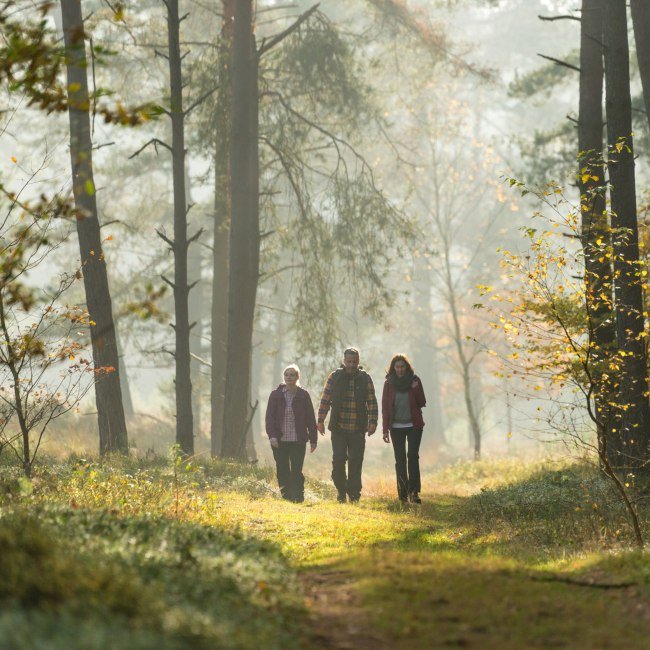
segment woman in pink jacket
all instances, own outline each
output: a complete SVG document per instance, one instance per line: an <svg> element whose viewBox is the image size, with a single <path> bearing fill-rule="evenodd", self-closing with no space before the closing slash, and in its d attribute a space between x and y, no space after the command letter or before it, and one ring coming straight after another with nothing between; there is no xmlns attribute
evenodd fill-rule
<svg viewBox="0 0 650 650"><path fill-rule="evenodd" d="M382 399L383 439L387 444L392 440L395 460L398 496L401 502L422 503L419 494L421 489L419 460L419 450L424 424L421 409L427 404L421 381L414 372L411 364L405 354L395 354L391 360L384 385Z"/></svg>

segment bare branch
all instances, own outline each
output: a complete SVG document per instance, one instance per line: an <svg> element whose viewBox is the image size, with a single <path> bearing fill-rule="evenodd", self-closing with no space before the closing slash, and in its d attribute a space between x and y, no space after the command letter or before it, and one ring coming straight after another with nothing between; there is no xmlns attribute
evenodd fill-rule
<svg viewBox="0 0 650 650"><path fill-rule="evenodd" d="M200 237L204 230L203 228L200 228L196 233L187 240L187 246L188 248L190 244L194 242Z"/></svg>
<svg viewBox="0 0 650 650"><path fill-rule="evenodd" d="M267 41L263 40L257 51L258 58L260 58L268 51L285 39L292 33L314 13L319 8L319 3L318 3L302 14L295 22L282 32L278 34L274 37Z"/></svg>
<svg viewBox="0 0 650 650"><path fill-rule="evenodd" d="M164 147L171 152L172 152L171 146L161 140L157 138L152 138L133 154L128 159L132 159L137 156L147 147L153 143L155 149L158 154L157 146L160 145Z"/></svg>
<svg viewBox="0 0 650 650"><path fill-rule="evenodd" d="M174 242L165 235L161 230L157 229L156 228L156 232L160 238L168 244L171 250L174 250Z"/></svg>
<svg viewBox="0 0 650 650"><path fill-rule="evenodd" d="M559 59L538 53L537 55L544 59L548 60L558 65L566 67L575 71L580 72L580 67L574 65L570 63L560 60Z"/></svg>
<svg viewBox="0 0 650 650"><path fill-rule="evenodd" d="M216 86L210 90L200 97L187 108L184 112L184 116L187 117L192 111L203 103L207 99L217 90L218 90L219 86Z"/></svg>
<svg viewBox="0 0 650 650"><path fill-rule="evenodd" d="M551 22L561 20L571 20L581 22L581 18L576 16L571 15L567 15L549 16L538 15L538 19L542 21L546 21Z"/></svg>

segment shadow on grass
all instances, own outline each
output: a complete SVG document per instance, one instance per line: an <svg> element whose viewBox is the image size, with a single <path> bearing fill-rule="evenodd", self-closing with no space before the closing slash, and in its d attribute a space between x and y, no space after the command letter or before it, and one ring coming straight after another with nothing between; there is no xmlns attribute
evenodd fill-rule
<svg viewBox="0 0 650 650"><path fill-rule="evenodd" d="M638 615L640 602L632 589L606 590L559 582L540 580L524 568L504 561L491 561L443 552L432 555L419 552L384 551L370 552L354 560L355 587L362 598L368 613L366 624L382 642L377 647L406 649L455 647L498 648L642 648L647 641L650 625L645 617Z"/></svg>
<svg viewBox="0 0 650 650"><path fill-rule="evenodd" d="M162 517L118 517L107 512L44 506L3 516L0 537L0 599L4 602L0 619L0 647L15 648L202 648L254 648L264 638L266 648L295 648L304 634L305 613L296 579L275 545L252 537L228 533L217 528L175 521Z"/></svg>
<svg viewBox="0 0 650 650"><path fill-rule="evenodd" d="M541 561L564 557L568 552L629 548L634 543L633 531L623 503L607 479L596 469L588 465L576 464L559 470L544 469L534 473L527 478L487 489L466 497L444 495L440 496L423 495L424 504L404 506L394 500L378 500L379 505L396 516L406 516L413 519L413 526L393 543L403 549L436 551L458 549L480 554L497 554L505 557ZM644 529L648 531L650 512L645 502L640 502L640 515Z"/></svg>

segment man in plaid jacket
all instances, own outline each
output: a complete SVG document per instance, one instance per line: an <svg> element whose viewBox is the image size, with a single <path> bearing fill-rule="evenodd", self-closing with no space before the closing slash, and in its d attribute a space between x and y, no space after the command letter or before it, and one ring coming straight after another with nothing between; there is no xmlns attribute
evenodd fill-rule
<svg viewBox="0 0 650 650"><path fill-rule="evenodd" d="M323 436L325 432L324 421L331 408L328 428L331 432L333 453L332 466L332 479L338 492L338 501L344 504L349 496L350 502L358 502L362 486L361 475L365 446L365 434L371 435L376 431L378 416L378 407L372 378L359 365L360 358L359 351L355 348L345 349L342 366L329 375L322 393L318 416L317 428Z"/></svg>

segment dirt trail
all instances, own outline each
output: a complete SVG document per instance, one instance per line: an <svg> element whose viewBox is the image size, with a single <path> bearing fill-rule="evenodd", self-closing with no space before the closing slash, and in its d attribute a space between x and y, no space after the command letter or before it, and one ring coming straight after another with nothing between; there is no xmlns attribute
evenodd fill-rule
<svg viewBox="0 0 650 650"><path fill-rule="evenodd" d="M390 642L374 633L366 612L352 584L353 578L351 573L344 570L330 569L330 570L306 572L300 575L304 590L306 603L309 611L313 636L310 642L310 650L379 650L395 647Z"/></svg>

